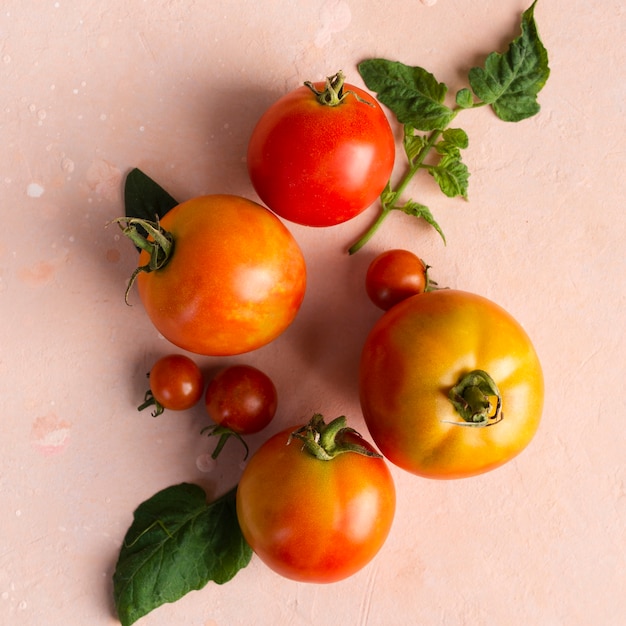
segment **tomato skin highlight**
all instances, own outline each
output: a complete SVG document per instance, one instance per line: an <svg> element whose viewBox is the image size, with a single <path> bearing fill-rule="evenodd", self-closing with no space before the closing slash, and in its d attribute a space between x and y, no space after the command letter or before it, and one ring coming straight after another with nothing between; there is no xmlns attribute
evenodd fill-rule
<svg viewBox="0 0 626 626"><path fill-rule="evenodd" d="M173 410L185 410L191 408L201 399L204 389L204 378L201 371L195 362L185 355L171 354L158 359L150 370L149 377L150 389L154 398L163 408Z"/></svg>
<svg viewBox="0 0 626 626"><path fill-rule="evenodd" d="M238 364L223 369L210 381L205 393L205 404L207 412L214 422L239 434L252 434L260 431L270 423L277 411L277 391L271 379L263 372L251 366L243 364Z"/></svg>
<svg viewBox="0 0 626 626"><path fill-rule="evenodd" d="M302 225L319 227L335 225L351 219L369 207L381 194L391 175L395 158L395 139L388 121L381 107L371 95L356 86L345 84L344 91L353 91L364 103L349 93L339 105L331 106L320 104L312 90L303 85L277 100L260 118L249 140L247 160L250 179L261 200L273 211L285 219ZM324 83L314 83L315 89L324 90Z"/></svg>
<svg viewBox="0 0 626 626"><path fill-rule="evenodd" d="M398 466L417 475L430 478L460 478L475 475L495 469L519 454L531 441L539 425L543 406L544 388L541 365L528 335L511 315L493 302L475 294L450 289L424 293L404 300L385 313L374 326L365 342L361 357L359 377L360 400L365 420L372 438L385 457ZM480 428L465 424L448 398L449 391L462 376L477 369L487 371L498 385L502 400L502 421Z"/></svg>
<svg viewBox="0 0 626 626"><path fill-rule="evenodd" d="M265 207L241 197L226 195L211 195L192 199L173 208L160 221L160 226L174 237L172 256L162 269L138 274L136 280L140 297L147 313L157 330L172 343L190 352L212 356L230 356L254 350L274 340L292 323L302 302L306 286L306 266L301 250L288 229ZM149 263L149 254L142 250L139 260L139 266Z"/></svg>
<svg viewBox="0 0 626 626"><path fill-rule="evenodd" d="M316 583L331 583L351 576L371 561L383 545L391 527L395 511L395 488L391 474L383 458L368 457L352 452L343 453L329 461L319 460L305 450L300 442L289 437L296 427L286 429L267 440L251 458L242 475L237 492L237 514L244 537L262 561L275 572L292 580ZM367 447L374 449L357 435L354 440Z"/></svg>

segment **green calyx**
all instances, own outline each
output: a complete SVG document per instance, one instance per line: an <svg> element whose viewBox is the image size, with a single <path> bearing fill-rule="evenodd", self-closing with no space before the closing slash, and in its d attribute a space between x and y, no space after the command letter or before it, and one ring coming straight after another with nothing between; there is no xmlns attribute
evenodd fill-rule
<svg viewBox="0 0 626 626"><path fill-rule="evenodd" d="M137 218L128 218L122 217L112 221L118 224L123 234L129 238L138 249L146 251L149 255L149 260L147 264L137 267L129 280L125 294L125 300L128 305L128 295L139 273L156 271L163 268L168 262L172 254L174 246L174 240L172 235L161 227L158 220L154 221Z"/></svg>
<svg viewBox="0 0 626 626"><path fill-rule="evenodd" d="M503 419L501 394L495 382L488 373L482 370L474 370L461 377L456 385L450 390L448 397L463 421L454 421L444 420L444 422L467 427L485 427L494 425Z"/></svg>
<svg viewBox="0 0 626 626"><path fill-rule="evenodd" d="M241 435L230 428L219 425L202 428L201 434L205 434L208 436L214 436L219 437L218 442L211 456L214 460L218 457L227 441L232 437L235 437L243 446L245 450L244 460L246 460L249 454L249 449L247 444Z"/></svg>
<svg viewBox="0 0 626 626"><path fill-rule="evenodd" d="M358 101L368 105L373 106L370 102L362 98L352 90L344 90L345 76L341 70L332 76L326 78L324 89L323 91L318 90L311 81L307 81L303 84L314 93L319 103L325 106L335 106L339 105L345 100L348 95L354 96Z"/></svg>
<svg viewBox="0 0 626 626"><path fill-rule="evenodd" d="M369 448L354 441L354 438L346 438L347 433L360 437L359 433L346 425L346 416L339 416L327 424L321 414L315 414L307 424L291 434L289 442L294 438L303 442L305 450L319 460L328 461L343 453L351 452L370 457L381 458L381 454Z"/></svg>
<svg viewBox="0 0 626 626"><path fill-rule="evenodd" d="M153 394L151 390L148 390L145 395L143 403L139 406L137 410L140 411L152 406L155 409L151 412L152 417L157 417L164 412L164 407L156 399Z"/></svg>

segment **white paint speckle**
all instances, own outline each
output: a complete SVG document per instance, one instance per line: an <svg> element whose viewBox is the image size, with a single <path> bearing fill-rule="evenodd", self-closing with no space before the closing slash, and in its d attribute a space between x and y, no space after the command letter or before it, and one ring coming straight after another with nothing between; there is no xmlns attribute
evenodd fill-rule
<svg viewBox="0 0 626 626"><path fill-rule="evenodd" d="M316 47L321 48L329 44L333 34L338 33L346 29L350 25L352 18L350 7L344 0L326 0L320 10L320 16L321 26L316 35L314 42Z"/></svg>
<svg viewBox="0 0 626 626"><path fill-rule="evenodd" d="M7 54L3 56L3 62L6 64L12 63L11 62L12 59L11 56Z"/></svg>
<svg viewBox="0 0 626 626"><path fill-rule="evenodd" d="M423 5L428 6L428 7L433 6L436 4L437 0L420 0Z"/></svg>
<svg viewBox="0 0 626 626"><path fill-rule="evenodd" d="M212 458L211 454L206 453L201 455L197 457L196 461L196 465L199 471L208 473L212 471L216 467L217 461Z"/></svg>
<svg viewBox="0 0 626 626"><path fill-rule="evenodd" d="M45 191L44 187L38 183L32 181L27 187L26 192L29 197L34 198L38 198L42 196Z"/></svg>
<svg viewBox="0 0 626 626"><path fill-rule="evenodd" d="M144 126L140 126L139 129L140 132L144 132L145 131L145 127Z"/></svg>
<svg viewBox="0 0 626 626"><path fill-rule="evenodd" d="M73 172L75 168L75 164L74 161L69 158L66 157L62 159L61 164L61 168L65 173L69 174Z"/></svg>

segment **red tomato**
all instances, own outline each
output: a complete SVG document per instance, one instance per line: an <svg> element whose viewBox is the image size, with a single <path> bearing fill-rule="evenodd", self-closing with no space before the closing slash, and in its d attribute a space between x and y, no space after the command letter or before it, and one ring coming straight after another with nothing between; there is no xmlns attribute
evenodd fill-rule
<svg viewBox="0 0 626 626"><path fill-rule="evenodd" d="M215 423L240 434L250 434L258 432L267 426L274 417L277 407L277 391L271 379L263 372L249 365L240 364L228 367L217 374L208 385L205 395L205 404L208 414Z"/></svg>
<svg viewBox="0 0 626 626"><path fill-rule="evenodd" d="M172 354L163 357L156 361L149 373L149 380L150 390L146 395L145 402L138 408L141 410L151 405L155 406L154 416L161 414L166 409L181 411L191 408L199 401L202 396L204 388L204 378L201 371L195 362L187 356L176 354Z"/></svg>
<svg viewBox="0 0 626 626"><path fill-rule="evenodd" d="M366 340L361 357L359 380L361 406L370 434L381 451L390 461L412 473L429 478L458 478L476 475L499 467L520 453L530 442L538 427L542 411L544 392L542 369L534 348L526 332L508 312L489 300L474 294L451 289L428 292L404 300L385 313L374 326Z"/></svg>
<svg viewBox="0 0 626 626"><path fill-rule="evenodd" d="M281 221L266 208L241 197L226 195L212 195L193 199L176 206L161 219L160 226L173 240L170 256L160 269L139 272L136 277L140 297L148 315L160 333L175 345L194 353L216 356L233 355L251 351L272 341L288 327L296 316L304 296L306 281L305 261L296 241ZM138 266L148 266L151 262L150 253L142 249Z"/></svg>
<svg viewBox="0 0 626 626"><path fill-rule="evenodd" d="M418 256L407 250L399 249L393 249L381 253L371 262L366 274L366 291L373 304L382 309L387 310L399 302L413 295L422 293L429 289L428 267Z"/></svg>
<svg viewBox="0 0 626 626"><path fill-rule="evenodd" d="M289 428L270 438L251 458L242 475L237 492L237 515L245 539L265 564L284 577L299 581L327 583L344 579L364 567L378 552L388 535L395 512L395 489L392 477L383 458L375 452L371 445L349 428L339 434L338 443L345 446L355 445L376 456L368 456L352 451L343 452L326 461L317 458L302 441L293 437L294 428ZM326 426L334 428L341 425L334 421ZM322 434L319 440L323 443L326 435Z"/></svg>
<svg viewBox="0 0 626 626"><path fill-rule="evenodd" d="M335 82L331 88L336 96L332 104L325 104L309 86L301 86L274 103L259 120L250 138L247 157L249 175L255 189L264 203L281 217L299 224L311 226L330 226L349 220L371 205L380 195L390 178L395 158L395 139L385 114L373 96L353 85L343 83L342 74L339 82ZM312 86L320 95L339 74L325 83L316 83Z"/></svg>

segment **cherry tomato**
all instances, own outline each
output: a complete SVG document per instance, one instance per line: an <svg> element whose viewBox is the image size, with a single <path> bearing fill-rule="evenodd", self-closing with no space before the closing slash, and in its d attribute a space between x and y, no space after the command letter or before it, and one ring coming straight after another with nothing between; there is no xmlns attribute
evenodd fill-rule
<svg viewBox="0 0 626 626"><path fill-rule="evenodd" d="M173 242L167 253L142 249L139 260L139 267L157 266L151 271L139 271L136 277L139 294L148 315L159 332L175 345L191 352L214 356L234 355L257 349L278 337L294 320L303 299L306 282L305 262L300 249L292 235L277 217L264 207L241 197L226 195L212 195L192 199L173 208L160 221L159 227ZM160 265L163 255L167 259Z"/></svg>
<svg viewBox="0 0 626 626"><path fill-rule="evenodd" d="M204 389L204 377L197 364L187 356L179 354L171 354L158 359L149 372L149 380L150 390L146 393L145 402L139 407L139 411L151 405L156 406L152 416L158 416L165 409L180 411L191 408L201 399Z"/></svg>
<svg viewBox="0 0 626 626"><path fill-rule="evenodd" d="M393 168L395 155L395 140L387 118L374 97L356 86L343 83L343 75L339 73L324 83L307 83L279 99L260 118L249 140L247 160L250 179L261 200L279 216L296 223L309 226L329 226L344 222L358 215L376 200L388 182Z"/></svg>
<svg viewBox="0 0 626 626"><path fill-rule="evenodd" d="M326 440L333 440L340 446L356 446L367 454L346 450L327 460L321 460L311 448L315 448L315 432L319 432L319 423L312 427L312 422L322 416L315 416L308 425L298 429L289 428L273 436L255 452L243 472L237 491L237 515L244 537L262 561L282 576L299 581L327 583L344 579L364 567L379 551L388 535L395 512L395 487L389 470L383 458L374 451L373 447L351 429L340 430L345 422L331 421L318 439L322 449ZM329 431L338 431L338 438L329 437ZM306 442L300 439L301 433L305 433Z"/></svg>
<svg viewBox="0 0 626 626"><path fill-rule="evenodd" d="M480 474L502 465L520 453L530 442L538 427L542 410L544 392L542 371L538 357L527 334L511 315L493 302L477 295L455 290L439 290L411 297L394 306L379 319L366 340L361 357L359 381L361 407L371 436L383 454L396 465L417 475L433 478L458 478Z"/></svg>
<svg viewBox="0 0 626 626"><path fill-rule="evenodd" d="M373 304L382 309L387 310L399 302L413 295L420 294L429 289L428 267L418 256L408 250L398 249L392 249L379 254L369 265L366 275L366 291Z"/></svg>
<svg viewBox="0 0 626 626"><path fill-rule="evenodd" d="M250 434L258 432L267 426L274 417L277 407L277 391L271 379L263 372L249 365L239 364L224 369L216 375L208 385L205 395L205 404L208 414L215 423L240 434Z"/></svg>

